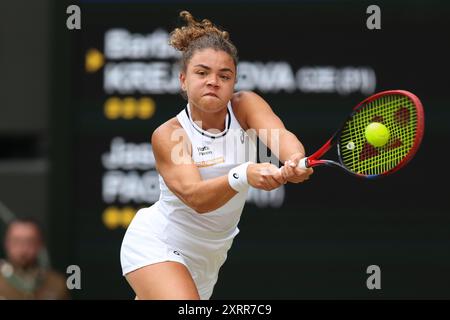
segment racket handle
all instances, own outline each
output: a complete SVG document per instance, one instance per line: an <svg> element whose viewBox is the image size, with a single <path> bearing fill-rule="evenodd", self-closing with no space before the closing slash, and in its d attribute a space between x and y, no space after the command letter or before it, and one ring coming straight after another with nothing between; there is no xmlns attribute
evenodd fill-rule
<svg viewBox="0 0 450 320"><path fill-rule="evenodd" d="M306 169L309 168L308 163L308 158L306 157L302 159L298 162L298 167L302 169Z"/></svg>

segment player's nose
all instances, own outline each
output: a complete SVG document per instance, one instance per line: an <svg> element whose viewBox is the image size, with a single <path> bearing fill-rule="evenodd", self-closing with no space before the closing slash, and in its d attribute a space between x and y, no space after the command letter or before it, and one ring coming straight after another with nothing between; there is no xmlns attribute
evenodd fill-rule
<svg viewBox="0 0 450 320"><path fill-rule="evenodd" d="M213 86L217 86L218 84L218 79L217 75L212 74L208 77L207 81L207 85Z"/></svg>

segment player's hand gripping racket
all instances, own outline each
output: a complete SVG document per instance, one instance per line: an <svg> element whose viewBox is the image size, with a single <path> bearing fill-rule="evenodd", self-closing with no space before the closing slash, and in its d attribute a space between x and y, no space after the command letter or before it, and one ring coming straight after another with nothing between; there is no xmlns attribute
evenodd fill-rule
<svg viewBox="0 0 450 320"><path fill-rule="evenodd" d="M364 178L374 178L390 174L405 166L417 151L422 139L424 130L424 114L422 105L418 97L408 91L398 90L391 90L378 93L366 99L357 105L339 130L318 150L308 157L300 160L298 167L306 168L324 165L340 167L349 173ZM330 160L320 159L333 145L337 145L338 162Z"/></svg>

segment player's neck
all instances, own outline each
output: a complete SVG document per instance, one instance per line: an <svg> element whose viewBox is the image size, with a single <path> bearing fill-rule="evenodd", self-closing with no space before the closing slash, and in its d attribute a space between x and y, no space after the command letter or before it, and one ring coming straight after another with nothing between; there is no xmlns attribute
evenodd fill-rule
<svg viewBox="0 0 450 320"><path fill-rule="evenodd" d="M227 113L227 107L217 112L212 113L210 112L205 112L191 106L190 110L191 114L192 121L193 121L201 128L206 131L217 131L221 132L225 130L225 121Z"/></svg>

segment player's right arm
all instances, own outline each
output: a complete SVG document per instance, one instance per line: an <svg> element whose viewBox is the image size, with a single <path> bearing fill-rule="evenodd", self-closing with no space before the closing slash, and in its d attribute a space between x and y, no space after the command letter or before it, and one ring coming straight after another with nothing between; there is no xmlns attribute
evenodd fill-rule
<svg viewBox="0 0 450 320"><path fill-rule="evenodd" d="M202 180L199 170L193 162L191 155L191 148L190 141L185 132L176 119L174 118L165 123L155 130L152 136L152 145L157 168L169 189L182 201L187 205L199 213L204 213L212 211L222 206L232 198L237 192L230 186L227 175L207 180ZM247 169L247 176L249 184L257 188L268 190L274 189L286 182L276 167L270 164L250 164ZM266 175L269 170L274 174Z"/></svg>

